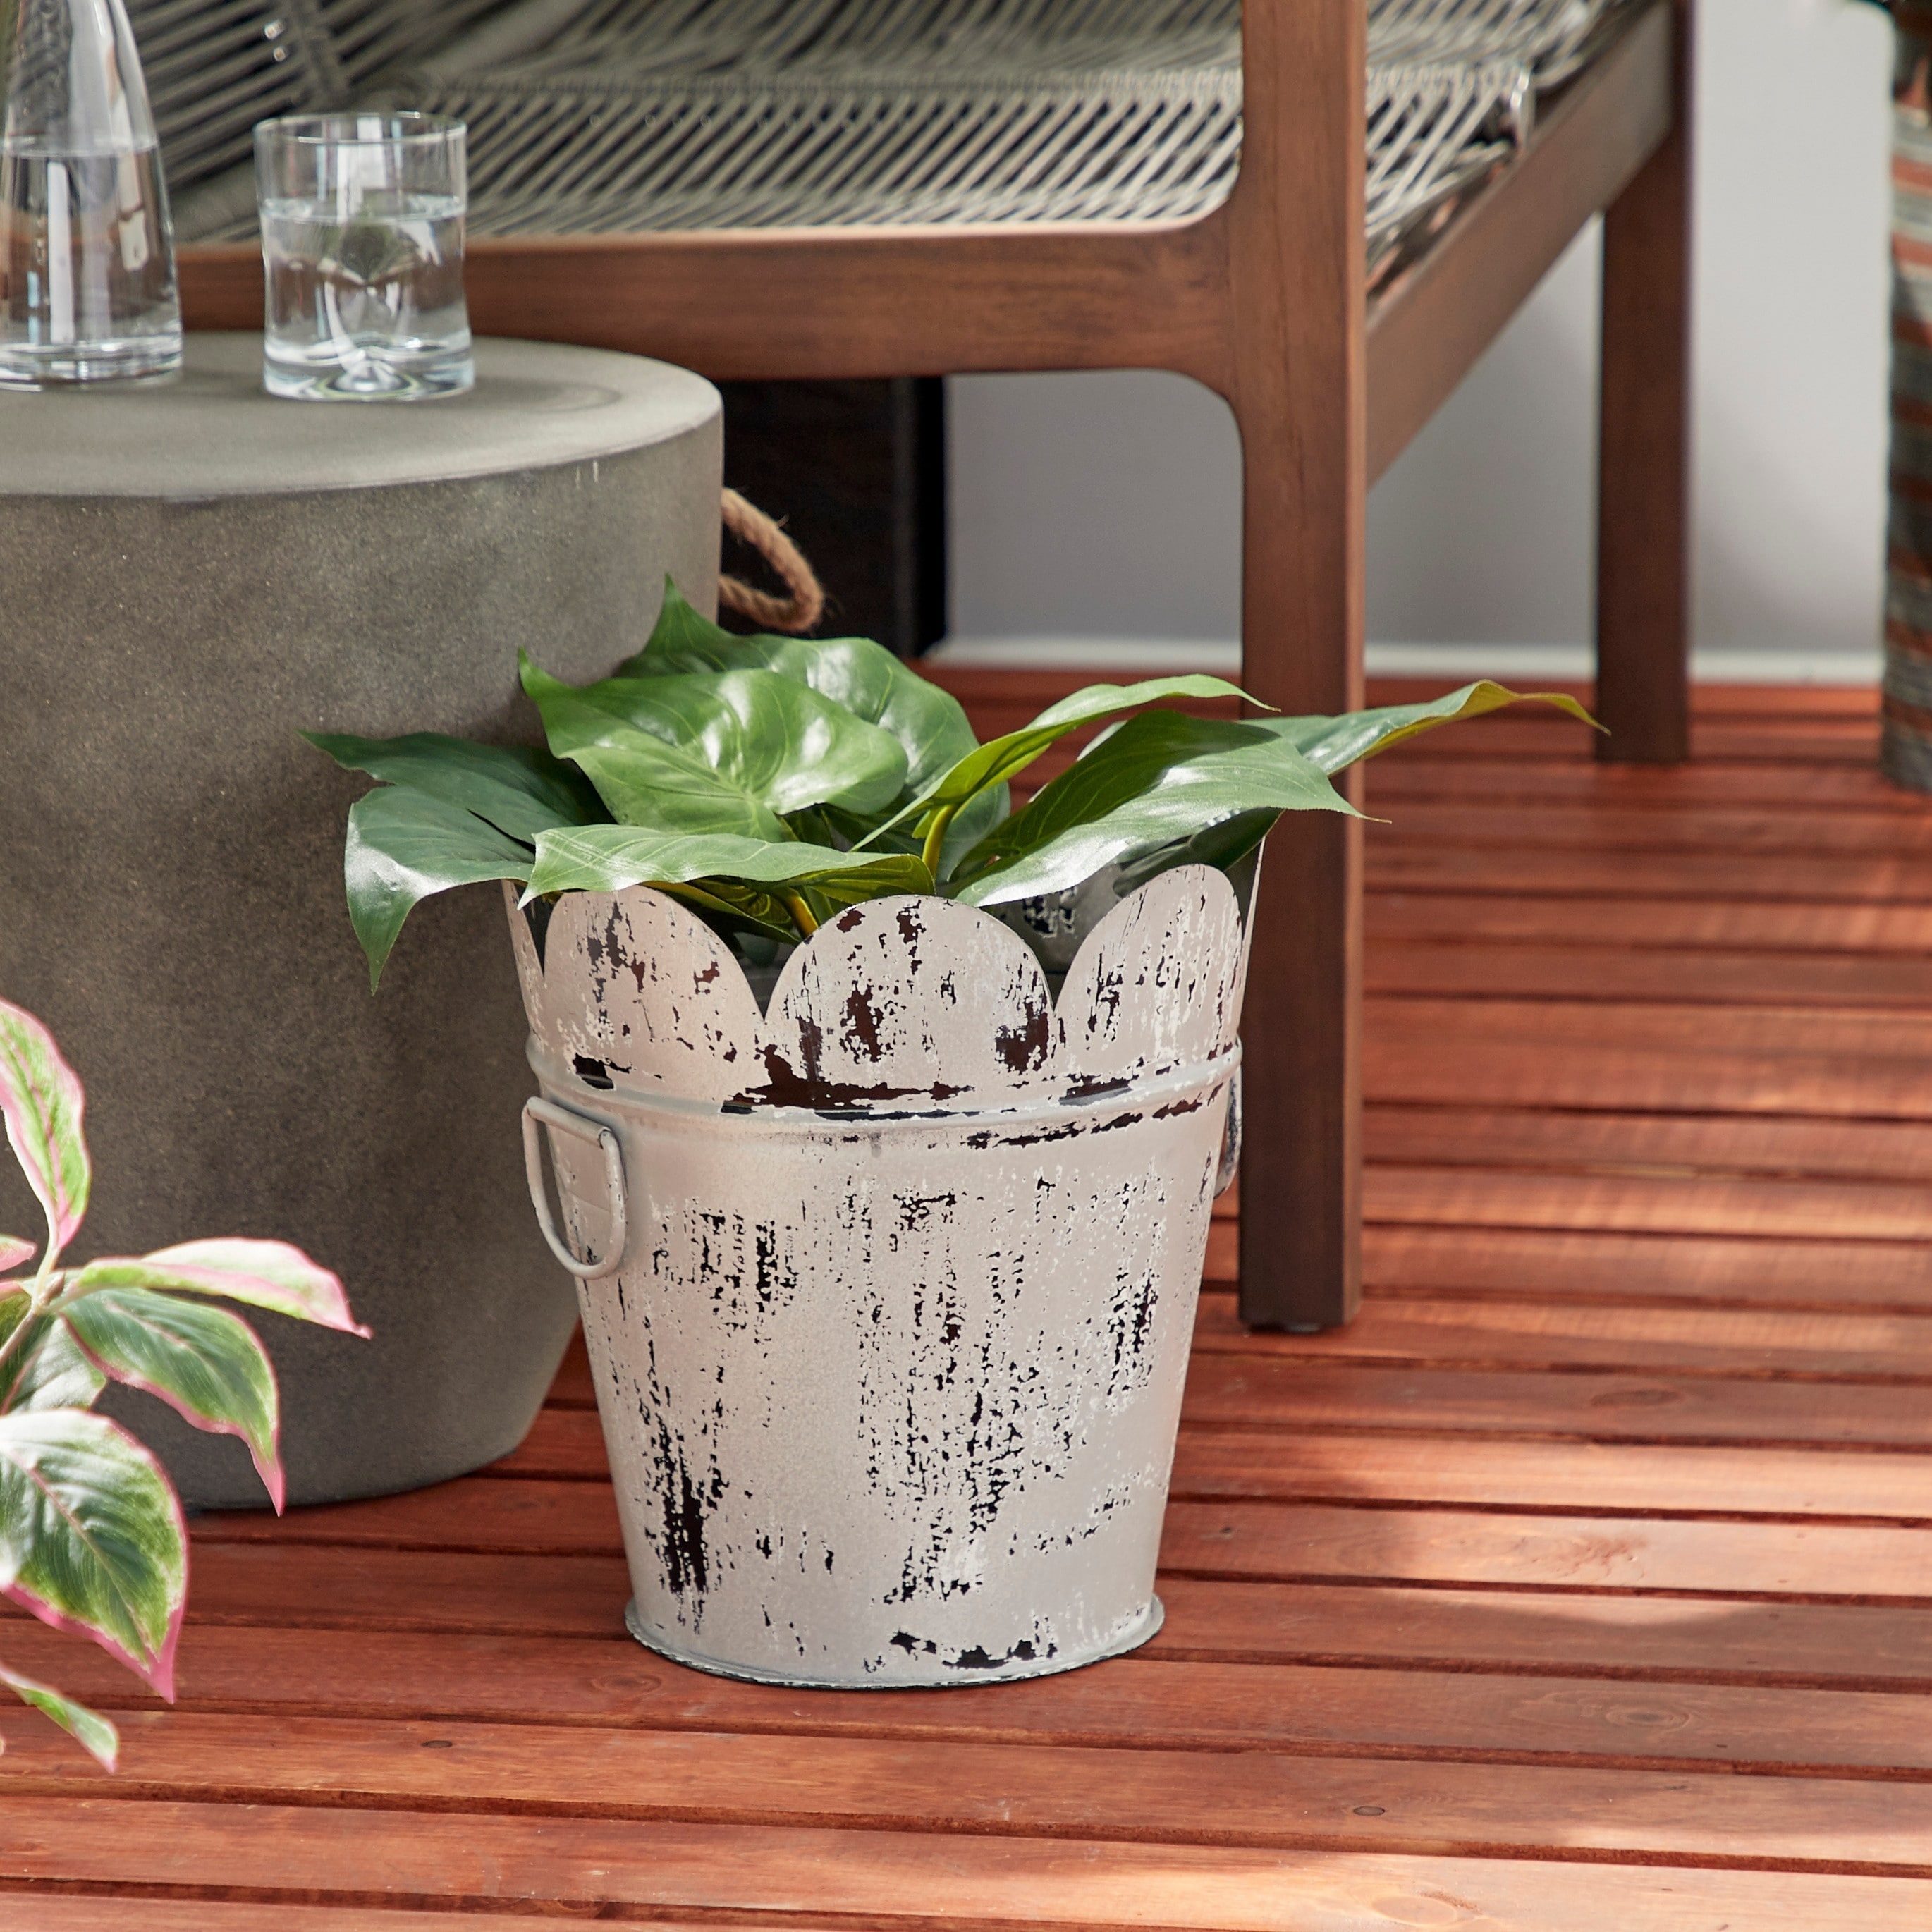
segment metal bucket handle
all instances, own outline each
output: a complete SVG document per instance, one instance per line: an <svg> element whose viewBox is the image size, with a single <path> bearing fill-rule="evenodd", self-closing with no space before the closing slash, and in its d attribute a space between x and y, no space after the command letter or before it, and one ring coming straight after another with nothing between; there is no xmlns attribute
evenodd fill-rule
<svg viewBox="0 0 1932 1932"><path fill-rule="evenodd" d="M522 1129L526 1178L531 1199L544 1238L558 1260L571 1274L584 1282L600 1280L616 1273L622 1264L627 1243L626 1191L620 1147L616 1132L604 1123L538 1096L531 1096L522 1108ZM574 1256L560 1236L553 1219L544 1181L538 1138L539 1123L598 1146L604 1155L612 1235L610 1254L605 1260L580 1262Z"/></svg>

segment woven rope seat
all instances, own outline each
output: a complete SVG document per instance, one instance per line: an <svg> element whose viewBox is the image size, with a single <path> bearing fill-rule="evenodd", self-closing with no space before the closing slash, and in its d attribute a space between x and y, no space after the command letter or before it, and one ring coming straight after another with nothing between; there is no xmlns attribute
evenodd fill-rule
<svg viewBox="0 0 1932 1932"><path fill-rule="evenodd" d="M263 115L382 100L461 117L470 128L472 234L491 236L964 222L1178 220L1206 212L1226 196L1238 166L1241 137L1239 0L310 0L303 6L136 0L132 12L148 62L184 241L245 240L254 226L248 130ZM1574 75L1622 0L1372 0L1370 29L1367 245L1372 267L1385 268L1528 138L1536 94Z"/></svg>

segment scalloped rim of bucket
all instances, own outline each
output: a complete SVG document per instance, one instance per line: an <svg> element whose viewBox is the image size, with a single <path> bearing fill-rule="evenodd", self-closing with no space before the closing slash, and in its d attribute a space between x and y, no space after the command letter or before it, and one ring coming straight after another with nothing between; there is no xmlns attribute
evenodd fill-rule
<svg viewBox="0 0 1932 1932"><path fill-rule="evenodd" d="M624 1622L629 1634L644 1648L676 1664L718 1677L784 1688L885 1692L973 1688L1060 1674L1130 1652L1148 1642L1164 1626L1165 1607L1158 1594L1150 1595L1146 1610L1125 1635L1105 1646L1076 1655L1061 1655L992 1670L956 1672L922 1682L884 1682L874 1678L851 1678L793 1675L719 1660L685 1649L656 1634L646 1634L634 1598L626 1603Z"/></svg>

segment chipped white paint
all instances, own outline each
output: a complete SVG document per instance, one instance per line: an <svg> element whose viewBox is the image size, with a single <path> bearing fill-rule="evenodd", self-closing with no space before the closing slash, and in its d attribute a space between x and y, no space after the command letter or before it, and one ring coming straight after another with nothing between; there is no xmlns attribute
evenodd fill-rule
<svg viewBox="0 0 1932 1932"><path fill-rule="evenodd" d="M602 1127L620 1142L628 1222L615 1274L578 1285L634 1588L631 1628L652 1648L706 1669L790 1683L859 1687L983 1682L1065 1669L1135 1646L1159 1628L1153 1578L1237 1040L1246 947L1234 893L1220 872L1189 866L1163 875L1114 908L1078 949L1057 1005L1025 942L988 914L934 898L875 900L840 914L787 960L764 1013L729 948L674 898L646 889L560 899L539 950L521 913L511 918L542 1092L588 1131L550 1135L567 1243L584 1264L614 1258Z"/></svg>

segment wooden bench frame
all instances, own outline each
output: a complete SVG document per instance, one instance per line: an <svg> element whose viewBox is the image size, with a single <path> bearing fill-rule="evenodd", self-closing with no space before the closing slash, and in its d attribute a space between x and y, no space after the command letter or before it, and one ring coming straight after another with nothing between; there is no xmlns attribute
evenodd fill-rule
<svg viewBox="0 0 1932 1932"><path fill-rule="evenodd" d="M1364 544L1366 494L1592 215L1605 212L1598 605L1598 697L1610 758L1664 763L1686 755L1689 118L1693 0L1652 0L1548 110L1526 152L1458 213L1423 261L1369 302L1364 269L1366 0L1248 0L1244 12L1245 137L1238 180L1223 206L1192 222L702 232L476 242L469 257L469 301L479 330L651 353L720 380L852 377L1099 368L1168 369L1193 376L1227 399L1244 448L1244 681L1259 698L1289 713L1334 712L1362 703ZM1250 1323L1310 1329L1348 1321L1360 1296L1362 850L1360 824L1316 817L1286 821L1271 840L1248 996L1240 1308ZM182 289L190 327L256 327L262 310L260 256L253 246L184 250Z"/></svg>

